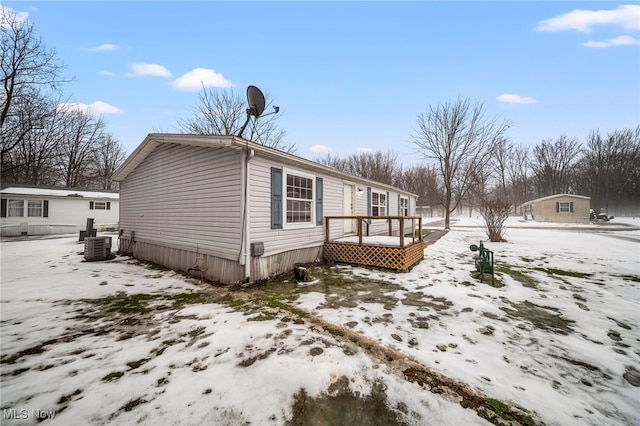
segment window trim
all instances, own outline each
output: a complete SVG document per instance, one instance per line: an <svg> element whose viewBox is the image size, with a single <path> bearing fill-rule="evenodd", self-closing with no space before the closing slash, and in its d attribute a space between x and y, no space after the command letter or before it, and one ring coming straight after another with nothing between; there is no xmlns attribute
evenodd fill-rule
<svg viewBox="0 0 640 426"><path fill-rule="evenodd" d="M567 201L566 202L562 201L563 202L558 202L558 213L571 213L571 202Z"/></svg>
<svg viewBox="0 0 640 426"><path fill-rule="evenodd" d="M400 195L399 198L399 204L400 216L409 216L410 211L409 210L409 197L407 196ZM403 201L407 203L404 207L403 205Z"/></svg>
<svg viewBox="0 0 640 426"><path fill-rule="evenodd" d="M25 217L25 199L8 199L7 204L7 217ZM11 214L11 208L12 210L11 204L13 203L17 203L18 201L21 205L21 214L19 215ZM15 206L14 209L16 208Z"/></svg>
<svg viewBox="0 0 640 426"><path fill-rule="evenodd" d="M282 168L282 225L283 229L292 229L311 228L316 227L316 204L317 192L316 178L317 176L294 169L286 168ZM300 222L288 222L287 217L287 208L288 200L302 200L304 199L289 198L287 190L287 178L289 175L303 177L311 180L311 198L303 200L310 202L310 221Z"/></svg>
<svg viewBox="0 0 640 426"><path fill-rule="evenodd" d="M26 210L27 216L25 217L44 217L44 200L25 200L27 201L26 206L27 206ZM30 211L31 209L30 204L33 203L37 203L35 202L39 203L39 214L37 215L32 215Z"/></svg>
<svg viewBox="0 0 640 426"><path fill-rule="evenodd" d="M370 204L371 202L370 216L374 216L378 217L383 216L387 216L388 207L389 203L387 191L379 191L372 188L371 191L371 199ZM378 203L374 205L374 195L378 195ZM385 204L380 204L380 196L383 196L385 200ZM378 208L378 214L374 214L374 208Z"/></svg>

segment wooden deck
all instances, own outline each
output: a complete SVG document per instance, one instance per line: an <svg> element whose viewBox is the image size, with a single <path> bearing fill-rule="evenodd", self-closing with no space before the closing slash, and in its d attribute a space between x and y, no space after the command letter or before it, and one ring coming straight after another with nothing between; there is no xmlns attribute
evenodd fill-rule
<svg viewBox="0 0 640 426"><path fill-rule="evenodd" d="M420 231L418 237L415 236L415 221L418 225L417 229L421 230L422 218L415 216L332 216L325 217L326 237L323 250L325 260L386 268L404 272L424 258L424 242ZM357 242L334 240L330 239L331 220L357 219ZM375 240L375 236L366 235L365 224L372 220L388 220L388 232L386 236L392 236L395 232L397 235L397 244L385 244ZM409 229L405 229L406 221L411 221L412 225ZM394 227L394 221L398 221L398 226Z"/></svg>

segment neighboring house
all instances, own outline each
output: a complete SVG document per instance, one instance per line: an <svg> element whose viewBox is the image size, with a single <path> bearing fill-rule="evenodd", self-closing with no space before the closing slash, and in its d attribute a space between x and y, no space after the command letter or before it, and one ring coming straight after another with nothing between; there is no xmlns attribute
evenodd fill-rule
<svg viewBox="0 0 640 426"><path fill-rule="evenodd" d="M224 283L251 282L293 269L294 263L315 261L322 258L322 249L325 238L324 216L387 215L414 215L417 196L387 185L360 178L284 152L232 136L149 134L112 177L120 184L120 249L140 259L151 261L173 269L187 271L198 262L206 265L205 278ZM355 220L344 219L331 229L331 238L355 234ZM383 219L368 226L370 234L387 234L389 225Z"/></svg>
<svg viewBox="0 0 640 426"><path fill-rule="evenodd" d="M1 199L1 236L8 236L61 234L75 233L86 228L87 218L94 218L94 228L117 227L119 212L119 196L117 192L107 191L66 189L58 188L29 187L16 185L4 188L0 191Z"/></svg>
<svg viewBox="0 0 640 426"><path fill-rule="evenodd" d="M522 204L522 209L525 219L531 219L542 222L588 223L590 218L590 197L570 194L558 194L550 196L544 197L529 201Z"/></svg>

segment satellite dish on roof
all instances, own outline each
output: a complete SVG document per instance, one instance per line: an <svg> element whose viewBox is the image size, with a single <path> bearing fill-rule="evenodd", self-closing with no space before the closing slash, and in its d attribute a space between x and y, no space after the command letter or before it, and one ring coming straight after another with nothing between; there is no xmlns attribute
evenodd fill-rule
<svg viewBox="0 0 640 426"><path fill-rule="evenodd" d="M249 106L248 115L253 115L258 118L263 112L265 108L265 98L263 94L259 88L252 85L247 87L247 99Z"/></svg>
<svg viewBox="0 0 640 426"><path fill-rule="evenodd" d="M241 137L250 120L251 116L254 116L256 119L260 117L264 111L266 104L265 97L260 89L256 86L250 85L247 89L247 99L249 107L246 111L247 115L247 118L244 124L240 130L237 136ZM274 106L274 112L265 115L275 114L280 111L278 106Z"/></svg>

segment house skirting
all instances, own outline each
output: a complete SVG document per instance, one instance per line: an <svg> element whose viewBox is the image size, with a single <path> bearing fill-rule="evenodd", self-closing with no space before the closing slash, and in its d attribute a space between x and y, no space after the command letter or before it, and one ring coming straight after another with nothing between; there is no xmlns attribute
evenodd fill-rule
<svg viewBox="0 0 640 426"><path fill-rule="evenodd" d="M118 252L131 255L137 259L151 262L170 269L187 273L194 264L197 256L202 256L200 263L206 264L207 270L201 275L207 280L227 284L234 284L245 280L244 266L235 260L225 259L191 250L162 246L157 244L120 237L118 243ZM270 276L292 271L295 263L312 263L322 258L322 246L297 249L271 255L265 255L251 258L251 282L269 278ZM200 278L200 272L191 271L192 276Z"/></svg>
<svg viewBox="0 0 640 426"><path fill-rule="evenodd" d="M329 261L334 261L362 265L381 267L400 271L404 271L424 258L424 242L420 240L412 244L404 247L396 247L348 243L328 242L324 243L324 258Z"/></svg>
<svg viewBox="0 0 640 426"><path fill-rule="evenodd" d="M78 232L79 227L75 225L36 224L18 223L16 224L3 224L0 232L2 237L33 235L55 235L72 234Z"/></svg>

